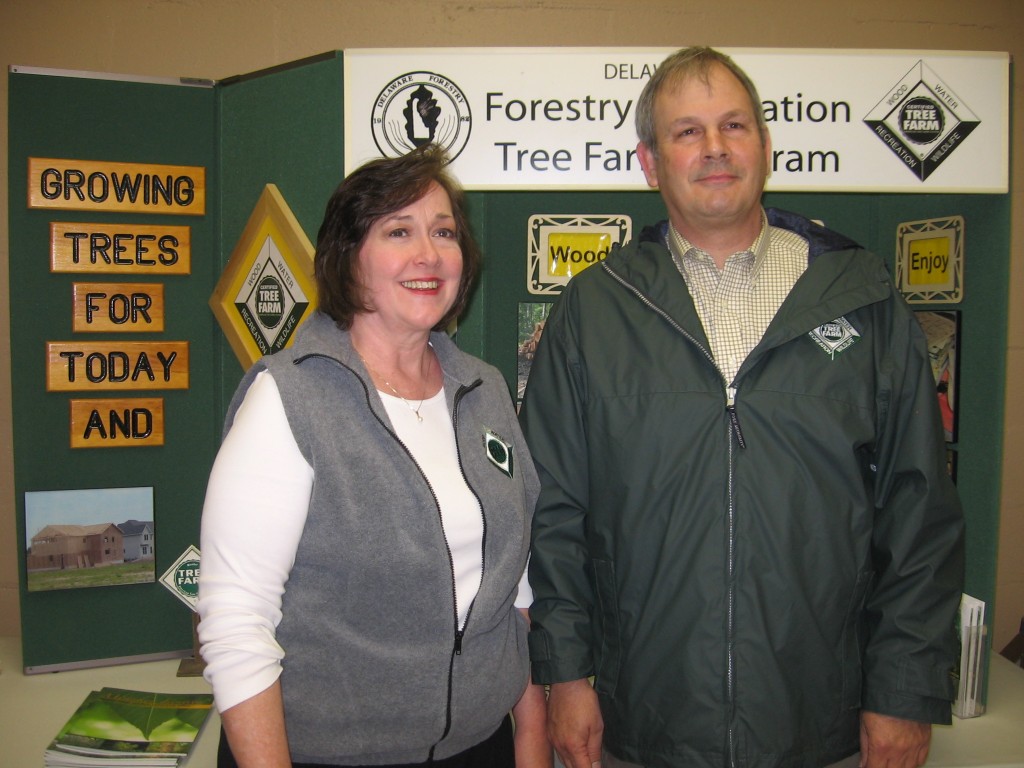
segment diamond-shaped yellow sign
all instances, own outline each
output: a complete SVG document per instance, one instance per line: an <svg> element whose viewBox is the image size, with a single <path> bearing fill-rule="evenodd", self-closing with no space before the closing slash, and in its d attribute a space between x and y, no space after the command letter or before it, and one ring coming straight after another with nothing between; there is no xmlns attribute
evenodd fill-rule
<svg viewBox="0 0 1024 768"><path fill-rule="evenodd" d="M316 306L316 293L313 272L314 248L275 185L267 184L250 217L209 302L216 318L243 368L248 368L263 355L272 353L289 346L297 328Z"/></svg>

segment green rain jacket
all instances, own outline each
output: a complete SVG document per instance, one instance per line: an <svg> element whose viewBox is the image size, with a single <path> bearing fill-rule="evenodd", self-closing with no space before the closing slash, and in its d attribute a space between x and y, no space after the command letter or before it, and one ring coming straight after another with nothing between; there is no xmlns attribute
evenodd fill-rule
<svg viewBox="0 0 1024 768"><path fill-rule="evenodd" d="M543 486L533 524L530 578L535 594L529 638L534 682L552 683L594 676L605 724L604 745L622 759L650 766L823 766L858 751L859 708L920 721L949 722L956 639L953 626L963 584L962 510L950 479L930 365L922 332L879 259L850 241L797 215L768 210L769 223L799 232L810 244L808 267L731 383L722 380L687 288L665 245L666 222L572 279L550 314L531 372L521 416Z"/></svg>

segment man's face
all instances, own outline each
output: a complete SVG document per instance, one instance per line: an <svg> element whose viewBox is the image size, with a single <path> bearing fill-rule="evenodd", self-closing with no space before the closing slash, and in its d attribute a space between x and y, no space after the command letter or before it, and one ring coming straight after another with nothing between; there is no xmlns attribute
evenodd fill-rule
<svg viewBox="0 0 1024 768"><path fill-rule="evenodd" d="M750 97L738 79L721 64L713 64L706 84L698 77L691 77L664 90L656 97L654 115L657 156L647 145L639 144L638 151L648 184L660 189L674 226L689 238L700 233L731 228L760 227L760 200L766 178L771 149L768 137L762 138Z"/></svg>

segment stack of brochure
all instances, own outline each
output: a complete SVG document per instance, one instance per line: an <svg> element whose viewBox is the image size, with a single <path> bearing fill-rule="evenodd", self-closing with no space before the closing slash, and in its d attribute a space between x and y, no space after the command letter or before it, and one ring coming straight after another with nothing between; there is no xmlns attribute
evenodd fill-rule
<svg viewBox="0 0 1024 768"><path fill-rule="evenodd" d="M46 768L72 768L105 766L167 768L182 765L190 753L212 707L212 694L176 694L145 692L111 688L105 688L90 693L47 748L44 755Z"/></svg>
<svg viewBox="0 0 1024 768"><path fill-rule="evenodd" d="M985 623L985 602L964 593L961 601L958 625L961 643L961 652L959 661L957 697L953 705L953 714L961 718L969 718L979 716L985 712L987 675L987 627Z"/></svg>

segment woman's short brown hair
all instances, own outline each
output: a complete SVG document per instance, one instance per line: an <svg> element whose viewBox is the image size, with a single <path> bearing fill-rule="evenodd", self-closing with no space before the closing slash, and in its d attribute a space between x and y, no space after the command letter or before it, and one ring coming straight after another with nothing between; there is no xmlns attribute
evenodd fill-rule
<svg viewBox="0 0 1024 768"><path fill-rule="evenodd" d="M435 328L442 329L464 310L480 269L480 251L470 231L462 188L445 169L448 159L443 150L435 145L427 145L401 157L377 159L364 164L344 179L329 199L317 238L314 266L319 308L344 328L350 328L354 315L372 310L366 303L358 273L358 253L373 223L415 202L424 196L434 182L445 190L451 203L458 243L461 249L463 265L458 293L452 307Z"/></svg>

